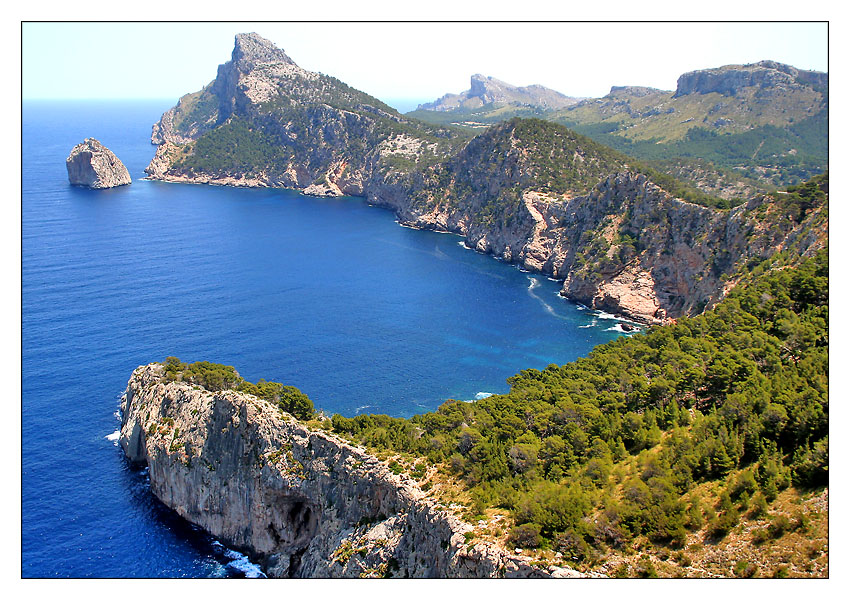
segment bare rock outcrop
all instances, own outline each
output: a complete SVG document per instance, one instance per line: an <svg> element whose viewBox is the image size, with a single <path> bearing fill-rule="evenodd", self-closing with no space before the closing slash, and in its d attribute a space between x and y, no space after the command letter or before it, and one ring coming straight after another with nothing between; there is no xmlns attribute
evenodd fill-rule
<svg viewBox="0 0 850 600"><path fill-rule="evenodd" d="M72 185L87 187L93 189L105 189L130 184L131 178L127 169L116 155L94 138L87 138L82 142L74 147L66 160L66 164L69 180Z"/></svg>
<svg viewBox="0 0 850 600"><path fill-rule="evenodd" d="M324 431L313 430L264 400L231 390L212 392L186 383L164 381L162 364L152 364L135 369L122 400L121 447L132 462L148 465L152 492L179 515L259 562L267 576L279 577L582 577L587 575L556 565L532 565L530 556L516 554L487 541L471 541L475 526L460 519L405 474L397 474L372 454Z"/></svg>
<svg viewBox="0 0 850 600"><path fill-rule="evenodd" d="M734 96L743 88L751 87L766 88L798 88L828 85L828 73L802 70L774 61L761 61L757 63L742 65L729 65L717 68L694 71L681 75L677 82L677 90L673 98L695 93L702 94L714 92L727 96Z"/></svg>

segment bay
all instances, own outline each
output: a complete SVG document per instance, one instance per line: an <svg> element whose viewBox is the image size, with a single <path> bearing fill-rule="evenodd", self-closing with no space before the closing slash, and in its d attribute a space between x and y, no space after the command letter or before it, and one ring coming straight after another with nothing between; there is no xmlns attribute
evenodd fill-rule
<svg viewBox="0 0 850 600"><path fill-rule="evenodd" d="M316 199L292 191L170 184L140 180L154 150L149 141L151 126L173 100L126 102L24 102L22 109L22 576L27 577L223 577L244 575L244 562L162 506L148 491L145 472L129 467L114 440L120 396L134 367L174 355L185 361L207 360L233 365L247 380L271 379L301 388L327 414L381 413L404 417L434 409L447 399L473 400L476 394L507 392L506 378L521 370L569 362L619 335L610 321L558 297L559 284L466 249L458 236L400 228L391 212L369 206L360 198ZM98 192L69 186L64 161L74 144L95 136L126 164L134 181L131 185Z"/></svg>

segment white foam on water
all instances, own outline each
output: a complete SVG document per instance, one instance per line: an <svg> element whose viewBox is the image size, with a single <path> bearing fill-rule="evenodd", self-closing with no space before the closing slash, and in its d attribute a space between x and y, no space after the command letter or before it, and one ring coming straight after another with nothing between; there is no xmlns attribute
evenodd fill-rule
<svg viewBox="0 0 850 600"><path fill-rule="evenodd" d="M475 394L475 400L481 400L490 396L494 395L494 393L486 392L479 392Z"/></svg>
<svg viewBox="0 0 850 600"><path fill-rule="evenodd" d="M365 408L369 408L373 405L364 405L357 407L355 411L355 415L360 414L362 410L367 409Z"/></svg>
<svg viewBox="0 0 850 600"><path fill-rule="evenodd" d="M590 328L595 326L596 324L595 320L594 322L590 323L590 324L578 326L580 328Z"/></svg>
<svg viewBox="0 0 850 600"><path fill-rule="evenodd" d="M262 571L259 566L252 562L244 555L234 550L227 549L224 553L225 557L233 559L227 566L240 571L244 573L246 578L266 578L266 575Z"/></svg>
<svg viewBox="0 0 850 600"><path fill-rule="evenodd" d="M529 295L536 299L549 314L559 319L568 320L567 318L557 313L553 307L535 293L534 290L541 285L540 281L531 276L526 276L530 283L526 291L530 294Z"/></svg>
<svg viewBox="0 0 850 600"><path fill-rule="evenodd" d="M462 241L457 242L459 246L469 250L473 249L469 246L468 246L466 242L462 240Z"/></svg>
<svg viewBox="0 0 850 600"><path fill-rule="evenodd" d="M104 437L108 440L112 441L115 446L118 446L118 441L120 437L120 430L117 430L112 433Z"/></svg>
<svg viewBox="0 0 850 600"><path fill-rule="evenodd" d="M628 331L624 329L622 323L618 323L612 327L606 329L606 331L616 331L620 333L633 334L641 331L638 329L633 329Z"/></svg>

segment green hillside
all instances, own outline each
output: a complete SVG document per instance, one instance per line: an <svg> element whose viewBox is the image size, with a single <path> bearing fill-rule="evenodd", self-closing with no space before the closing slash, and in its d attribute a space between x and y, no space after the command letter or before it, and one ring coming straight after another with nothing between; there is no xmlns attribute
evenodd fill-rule
<svg viewBox="0 0 850 600"><path fill-rule="evenodd" d="M687 93L677 93L649 88L630 87L614 88L606 97L585 100L567 108L548 110L518 105L492 104L473 109L442 111L418 110L408 114L422 120L474 130L517 116L542 118L560 123L599 142L646 162L671 175L675 172L667 169L671 162L678 164L677 175L687 175L704 190L731 199L736 191L757 188L768 190L805 181L826 168L828 156L828 89L823 74L801 75L792 67L764 61L753 65L735 65L682 76L704 73L716 79L744 73L768 74L769 78L758 85L745 81L730 90L707 84L705 89L686 89ZM695 159L703 161L703 166L690 172L683 166ZM714 172L707 171L706 162L718 169Z"/></svg>
<svg viewBox="0 0 850 600"><path fill-rule="evenodd" d="M502 531L508 545L564 554L566 564L588 567L637 547L647 556L664 557L677 552L681 562L666 574L683 576L679 566L697 558L700 543L718 544L729 535L742 536L757 551L769 556L776 539L809 526L803 511L792 521L782 514L777 499L785 489L808 499L828 482L828 268L826 251L789 269L780 255L755 269L748 284L737 289L712 312L596 348L587 358L559 367L525 371L509 379L511 392L472 403L449 401L432 413L401 420L377 415L332 418L332 429L377 450L399 452L410 461L421 455L464 484L453 496L463 500L471 521L504 509L514 524ZM776 570L793 563L798 570L811 558L801 553L776 564Z"/></svg>
<svg viewBox="0 0 850 600"><path fill-rule="evenodd" d="M594 186L609 175L625 170L646 174L655 183L677 197L706 206L729 208L730 202L703 193L691 186L558 124L540 119L516 117L491 127L474 138L456 155L444 163L435 166L425 186L411 191L414 203L430 201L437 198L454 206L475 206L478 220L489 222L499 217L515 213L523 190L529 189L559 195L579 196L587 194Z"/></svg>

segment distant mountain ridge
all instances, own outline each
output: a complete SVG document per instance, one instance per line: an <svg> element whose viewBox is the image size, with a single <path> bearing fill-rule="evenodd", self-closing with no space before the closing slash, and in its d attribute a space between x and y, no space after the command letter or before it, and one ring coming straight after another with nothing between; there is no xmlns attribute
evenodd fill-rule
<svg viewBox="0 0 850 600"><path fill-rule="evenodd" d="M823 171L827 167L828 123L828 74L800 69L774 61L767 60L754 63L691 71L680 76L674 92L639 86L613 86L607 96L582 100L558 109L515 105L508 109L497 103L477 105L441 102L426 104L407 115L435 123L477 129L515 116L543 118L557 122L639 159L658 162L655 166L664 172L689 179L705 191L730 199L759 190L768 190L799 182ZM703 159L699 164L686 165L697 158Z"/></svg>
<svg viewBox="0 0 850 600"><path fill-rule="evenodd" d="M419 105L418 110L449 111L459 109L475 109L491 104L515 104L551 110L562 108L578 103L580 99L567 96L561 93L537 84L521 87L510 84L492 77L479 74L473 74L470 80L470 89L459 94L447 94L436 101Z"/></svg>
<svg viewBox="0 0 850 600"><path fill-rule="evenodd" d="M756 63L741 65L729 65L717 68L691 71L680 76L677 82L677 89L674 97L695 93L703 94L715 92L728 96L733 96L746 87L775 88L785 87L810 88L825 88L828 84L828 74L823 72L802 70L775 61L765 60Z"/></svg>

